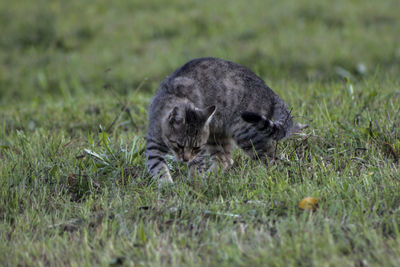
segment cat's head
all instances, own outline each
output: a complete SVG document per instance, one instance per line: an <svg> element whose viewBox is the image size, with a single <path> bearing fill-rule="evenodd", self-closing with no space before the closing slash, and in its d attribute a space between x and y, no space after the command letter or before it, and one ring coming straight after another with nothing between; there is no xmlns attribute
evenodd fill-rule
<svg viewBox="0 0 400 267"><path fill-rule="evenodd" d="M164 118L162 124L162 132L163 140L173 153L176 158L181 161L188 162L192 161L197 155L197 154L203 150L207 142L209 135L209 124L215 112L216 107L212 106L204 109L200 109L186 105L177 105L169 111L169 112Z"/></svg>

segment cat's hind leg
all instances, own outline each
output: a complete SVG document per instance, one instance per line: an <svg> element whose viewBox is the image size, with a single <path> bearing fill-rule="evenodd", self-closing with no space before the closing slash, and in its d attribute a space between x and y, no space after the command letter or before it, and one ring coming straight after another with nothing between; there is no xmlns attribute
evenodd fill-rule
<svg viewBox="0 0 400 267"><path fill-rule="evenodd" d="M249 156L254 160L259 160L268 167L268 161L275 157L275 148L274 143L271 139L266 137L250 125L244 125L240 130L236 131L233 135L233 137L237 145Z"/></svg>

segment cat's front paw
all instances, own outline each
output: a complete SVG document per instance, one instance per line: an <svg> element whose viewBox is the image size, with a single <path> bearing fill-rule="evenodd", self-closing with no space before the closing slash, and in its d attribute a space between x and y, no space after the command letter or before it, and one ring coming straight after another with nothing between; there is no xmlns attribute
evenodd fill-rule
<svg viewBox="0 0 400 267"><path fill-rule="evenodd" d="M207 177L206 170L198 171L200 170L189 170L187 177L187 179L189 182L193 182L194 181L196 177L202 179L206 179Z"/></svg>
<svg viewBox="0 0 400 267"><path fill-rule="evenodd" d="M170 175L169 174L167 175L163 175L163 176L159 178L158 183L158 188L160 189L169 185L173 184L173 181Z"/></svg>
<svg viewBox="0 0 400 267"><path fill-rule="evenodd" d="M209 169L209 171L215 171L219 169L221 169L224 171L228 169L232 166L234 162L232 158L227 156L224 156L217 159L213 159L212 162L211 166Z"/></svg>

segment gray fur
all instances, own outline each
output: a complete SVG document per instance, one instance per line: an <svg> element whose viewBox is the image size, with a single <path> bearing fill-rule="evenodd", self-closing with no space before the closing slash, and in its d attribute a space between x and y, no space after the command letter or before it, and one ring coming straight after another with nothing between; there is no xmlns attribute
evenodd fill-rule
<svg viewBox="0 0 400 267"><path fill-rule="evenodd" d="M211 168L219 166L227 167L232 164L231 154L234 142L254 159L259 159L266 163L273 153L273 142L289 137L293 130L303 126L298 124L294 128L291 114L286 105L261 79L248 69L235 63L215 58L202 58L189 61L170 75L162 82L149 107L149 126L147 138L146 155L148 162L148 170L153 177L160 177L160 185L164 182L172 182L164 157L167 153L172 152L177 159L189 162L190 171L192 175L197 171L201 172L205 170L204 158L206 154L210 155L212 163Z"/></svg>

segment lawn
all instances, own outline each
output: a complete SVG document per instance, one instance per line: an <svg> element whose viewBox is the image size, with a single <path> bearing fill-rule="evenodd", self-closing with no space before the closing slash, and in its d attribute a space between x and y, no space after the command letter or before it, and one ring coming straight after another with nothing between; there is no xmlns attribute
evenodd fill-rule
<svg viewBox="0 0 400 267"><path fill-rule="evenodd" d="M0 262L6 266L119 266L336 266L400 266L400 16L400 6L396 0L338 1L287 0L283 1L186 1L182 0L88 1L26 1L0 1L0 207ZM239 150L235 150L233 167L225 172L216 172L207 180L186 181L186 165L169 160L175 185L160 190L146 172L144 152L148 104L158 85L169 73L190 59L204 56L220 57L247 66L260 76L291 108L296 121L309 124L309 129L277 145L280 160L266 170L260 163L251 161ZM299 210L298 201L310 196L320 199L316 211Z"/></svg>

